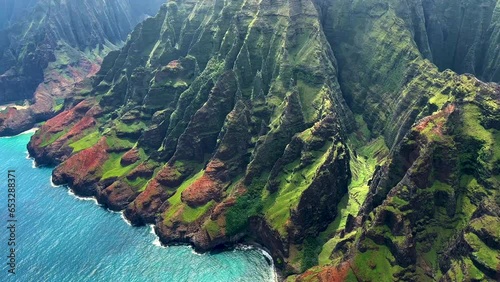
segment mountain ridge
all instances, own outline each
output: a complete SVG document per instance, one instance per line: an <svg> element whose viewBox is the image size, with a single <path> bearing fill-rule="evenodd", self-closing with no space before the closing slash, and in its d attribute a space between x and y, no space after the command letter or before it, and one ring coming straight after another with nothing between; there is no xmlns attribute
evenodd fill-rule
<svg viewBox="0 0 500 282"><path fill-rule="evenodd" d="M28 150L39 164L58 164L53 174L55 184L68 184L77 194L95 197L108 208L122 211L136 225L152 223L162 243L191 243L203 251L244 239L256 241L269 249L277 264L290 281L328 281L334 277L350 280L396 279L406 281L418 279L449 280L464 278L494 280L498 274L497 260L486 258L500 251L494 239L500 200L498 193L500 156L497 151L500 88L497 84L481 82L472 75L459 75L449 70L440 72L428 58L436 55L418 43L415 26L422 27L423 22L410 24L400 17L416 10L428 1L405 2L372 0L356 1L169 1L154 18L149 18L136 28L123 48L109 53L93 80L92 89L65 101L73 106L47 122L32 138ZM498 62L492 62L491 69L498 67Z"/></svg>
<svg viewBox="0 0 500 282"><path fill-rule="evenodd" d="M72 1L48 0L30 1L26 0L19 3L6 0L5 5L12 5L13 21L4 29L0 29L0 104L12 102L30 107L11 107L1 114L0 135L14 135L30 128L36 123L44 121L62 110L64 98L72 92L77 92L89 87L89 83L84 81L96 73L104 56L110 51L119 48L127 38L128 34L138 22L142 21L147 14L155 14L162 1L152 0L140 5L135 0L119 1ZM6 6L6 12L10 11ZM0 17L8 17L8 14Z"/></svg>

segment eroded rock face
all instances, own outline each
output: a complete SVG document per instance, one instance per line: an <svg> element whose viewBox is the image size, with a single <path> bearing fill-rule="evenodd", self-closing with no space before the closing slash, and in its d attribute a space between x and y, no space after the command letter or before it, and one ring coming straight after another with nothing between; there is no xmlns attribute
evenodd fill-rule
<svg viewBox="0 0 500 282"><path fill-rule="evenodd" d="M494 228L497 224L499 156L497 151L500 86L482 82L471 75L460 75L449 70L441 72L428 58L439 53L435 44L424 50L416 30L431 32L421 22L417 13L411 22L401 16L422 6L429 14L431 2L371 1L266 1L169 1L155 17L147 19L134 30L123 48L106 56L87 96L45 124L30 142L30 153L41 163L60 163L54 173L55 182L72 184L76 192L93 196L112 209L123 210L134 225L152 224L163 243L189 243L203 251L244 240L257 242L267 248L285 274L298 281L343 279L419 281L425 278L454 280L459 277L482 280L495 280L495 260L487 260L483 255L499 252ZM75 168L83 169L83 175L74 173Z"/></svg>
<svg viewBox="0 0 500 282"><path fill-rule="evenodd" d="M0 136L13 135L20 133L36 123L46 120L60 112L64 106L64 99L69 96L76 96L89 90L90 84L86 80L98 72L103 57L111 50L119 49L134 26L149 15L154 15L163 1L158 0L140 1L72 1L58 2L25 0L23 1L7 1L1 4L0 11L0 103L29 101L30 106L13 113L0 123Z"/></svg>
<svg viewBox="0 0 500 282"><path fill-rule="evenodd" d="M108 157L106 152L107 148L106 139L102 138L96 145L88 149L82 151L70 157L54 170L52 177L53 184L59 185L68 184L74 191L83 196L94 196L97 188L97 183L99 179L97 173L102 167Z"/></svg>

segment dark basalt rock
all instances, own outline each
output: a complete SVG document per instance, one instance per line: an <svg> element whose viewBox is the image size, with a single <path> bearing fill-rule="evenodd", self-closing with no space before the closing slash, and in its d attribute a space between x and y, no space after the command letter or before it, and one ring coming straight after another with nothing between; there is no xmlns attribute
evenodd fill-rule
<svg viewBox="0 0 500 282"><path fill-rule="evenodd" d="M96 199L103 205L111 210L116 211L120 211L126 208L139 194L133 190L134 189L122 181L115 181L114 183L104 188L99 190Z"/></svg>
<svg viewBox="0 0 500 282"><path fill-rule="evenodd" d="M334 219L337 214L336 207L343 196L347 193L348 179L350 178L349 161L349 157L343 146L336 147L334 144L326 161L319 169L312 183L303 193L296 209L291 211L291 220L293 224L289 231L290 240L295 243L302 243L305 237L316 236L327 227L328 224Z"/></svg>

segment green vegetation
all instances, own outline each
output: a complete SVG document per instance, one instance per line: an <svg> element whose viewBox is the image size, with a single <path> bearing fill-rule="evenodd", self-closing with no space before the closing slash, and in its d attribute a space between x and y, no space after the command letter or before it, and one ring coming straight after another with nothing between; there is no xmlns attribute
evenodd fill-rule
<svg viewBox="0 0 500 282"><path fill-rule="evenodd" d="M500 162L497 85L483 83L469 75L458 75L449 70L440 72L433 61L441 58L434 45L440 39L425 33L438 24L432 15L427 15L430 5L443 5L437 1L358 1L338 0L334 9L319 10L311 1L265 3L260 1L218 1L216 5L208 1L172 1L154 18L150 18L132 33L124 49L107 56L85 99L96 99L102 112L96 116L98 132L86 132L81 139L67 142L74 154L94 145L105 135L111 154L102 167L102 180L118 178L142 193L149 182L160 189L142 194L140 198L170 197L154 213L161 213L168 236L198 239L200 234L223 240L236 234L255 238L248 227L249 219L257 217L269 226L272 232L263 238L278 237L289 255L282 260L285 271L299 273L318 265L310 273L320 275L338 265L347 265L347 281L440 280L487 280L483 267L494 271L497 251L485 237L499 237L498 219L478 214L479 205L500 203L498 167ZM195 209L182 201L182 193L205 174L226 188L220 198ZM141 161L154 159L159 167L172 166L149 179L141 177L130 180L125 177L141 162L126 166L121 165L121 155L132 148L140 149ZM469 61L476 51L458 48L445 51L468 60L463 65L477 69L484 64ZM462 14L473 10L453 0L446 12L447 21L458 10ZM60 132L43 139L45 147L65 133ZM468 29L460 29L459 45L468 40ZM347 189L329 183L348 180ZM318 226L299 226L302 220L309 220ZM464 235L472 250L462 247ZM462 248L448 256L454 245ZM69 58L62 56L57 63L63 63ZM407 260L411 260L412 266L403 268ZM486 3L478 10L489 11ZM483 43L470 45L479 50ZM476 38L483 38L485 33L477 33ZM488 26L489 15L482 25ZM450 271L442 273L449 263Z"/></svg>
<svg viewBox="0 0 500 282"><path fill-rule="evenodd" d="M215 202L213 200L203 206L199 207L193 208L187 205L184 206L182 214L183 221L189 223L196 221L198 219L207 212L210 208L214 206Z"/></svg>
<svg viewBox="0 0 500 282"><path fill-rule="evenodd" d="M57 133L52 134L50 137L50 138L44 140L40 145L40 147L45 147L52 144L53 143L61 137L68 132L68 130L64 130Z"/></svg>
<svg viewBox="0 0 500 282"><path fill-rule="evenodd" d="M73 154L91 147L98 143L101 137L100 133L97 131L92 132L92 133L84 135L84 137L74 142L69 144L70 147L73 148Z"/></svg>
<svg viewBox="0 0 500 282"><path fill-rule="evenodd" d="M64 105L64 99L62 98L56 98L58 99L54 99L54 103L53 110L54 112L58 112L61 111Z"/></svg>
<svg viewBox="0 0 500 282"><path fill-rule="evenodd" d="M129 140L130 139L123 138L119 138L113 135L109 135L107 136L106 137L106 142L109 147L115 150L120 151L124 151L133 148L135 144L134 142Z"/></svg>
<svg viewBox="0 0 500 282"><path fill-rule="evenodd" d="M328 108L331 102L325 99L326 92L328 88L324 87L311 86L303 80L297 80L297 86L302 107L303 107L303 112L306 122L312 122L318 119L317 112L318 114L317 108Z"/></svg>
<svg viewBox="0 0 500 282"><path fill-rule="evenodd" d="M318 254L319 254L321 250L321 246L317 239L315 238L307 238L302 245L301 260L302 262L301 267L301 271L305 271L310 268L316 265L318 265Z"/></svg>
<svg viewBox="0 0 500 282"><path fill-rule="evenodd" d="M128 124L118 121L116 122L115 123L115 128L117 132L123 134L127 134L134 133L142 131L145 127L145 126L144 122L135 122L131 124Z"/></svg>
<svg viewBox="0 0 500 282"><path fill-rule="evenodd" d="M312 152L314 162L303 169L298 170L294 169L299 165L300 161L296 161L286 166L283 173L279 176L280 180L279 190L275 193L271 193L266 189L262 195L263 201L264 215L273 228L279 231L282 236L286 236L286 223L290 217L290 210L296 208L297 205L304 190L306 190L312 182L318 169L326 160L326 159L330 153L332 143L327 141L327 144L319 151Z"/></svg>
<svg viewBox="0 0 500 282"><path fill-rule="evenodd" d="M395 258L387 247L383 245L378 245L368 239L364 241L368 248L367 252L360 252L355 256L354 263L353 261L356 276L364 280L371 281L382 281L379 279L386 279L386 281L392 281L393 275L403 269L395 264Z"/></svg>
<svg viewBox="0 0 500 282"><path fill-rule="evenodd" d="M136 179L132 181L126 178L125 179L124 181L132 187L135 188L136 191L141 192L145 190L147 185L149 181L150 180L145 178L139 177L136 178Z"/></svg>
<svg viewBox="0 0 500 282"><path fill-rule="evenodd" d="M476 234L472 233L466 233L464 237L468 244L473 248L472 259L476 261L482 265L490 269L496 269L500 264L500 258L498 250L493 250L484 243ZM497 223L496 228L500 227Z"/></svg>
<svg viewBox="0 0 500 282"><path fill-rule="evenodd" d="M178 215L179 211L183 208L190 208L181 201L182 192L186 189L195 181L203 176L204 170L200 170L199 172L185 180L182 185L177 188L175 194L170 197L168 201L170 205L163 215L164 223L167 226L171 226L171 222L175 219L173 218ZM203 210L203 207L199 207L196 209L192 209L189 216L187 216L187 220L188 219L196 218L197 214L197 209ZM209 202L205 207L210 204Z"/></svg>
<svg viewBox="0 0 500 282"><path fill-rule="evenodd" d="M483 145L479 153L479 161L483 164L490 169L493 169L493 165L500 160L500 146L498 146L500 139L500 132L494 129L486 130L481 124L482 116L483 116L480 110L476 105L469 104L464 107L463 118L464 125L463 126L463 134L470 137L480 141Z"/></svg>
<svg viewBox="0 0 500 282"><path fill-rule="evenodd" d="M348 190L348 194L344 196L338 206L338 215L335 219L329 226L320 236L325 243L319 256L319 263L322 265L331 264L330 256L336 246L341 240L337 235L338 232L344 229L348 215L357 216L361 204L365 201L369 188L368 182L373 176L376 166L384 163L389 151L385 143L383 138L377 138L366 145L357 149L355 154L351 148L350 153L351 159L350 166L352 177Z"/></svg>
<svg viewBox="0 0 500 282"><path fill-rule="evenodd" d="M203 226L204 228L208 233L210 237L210 238L214 238L221 234L221 229L219 225L215 222L209 219L207 220L206 220Z"/></svg>
<svg viewBox="0 0 500 282"><path fill-rule="evenodd" d="M101 178L102 180L111 178L124 176L126 175L136 167L137 167L138 163L133 164L126 166L125 167L121 165L121 158L124 154L115 153L111 153L108 159L104 164L101 169L103 173L102 177Z"/></svg>
<svg viewBox="0 0 500 282"><path fill-rule="evenodd" d="M242 231L246 228L248 223L248 219L252 216L257 215L261 213L263 208L261 200L261 195L264 188L266 184L266 181L258 180L254 180L252 184L247 187L247 192L238 198L236 204L227 211L226 216L226 230L228 235L234 235Z"/></svg>

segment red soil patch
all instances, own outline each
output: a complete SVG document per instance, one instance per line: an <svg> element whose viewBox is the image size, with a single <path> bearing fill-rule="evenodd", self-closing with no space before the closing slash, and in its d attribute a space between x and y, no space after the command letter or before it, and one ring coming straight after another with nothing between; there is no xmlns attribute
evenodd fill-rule
<svg viewBox="0 0 500 282"><path fill-rule="evenodd" d="M123 182L119 181L115 181L113 184L100 191L99 194L100 199L104 201L110 209L115 210L122 210L131 202L136 198L137 194L129 185Z"/></svg>
<svg viewBox="0 0 500 282"><path fill-rule="evenodd" d="M169 164L168 164L157 174L156 178L159 183L168 187L173 188L178 186L184 181L185 177L176 167Z"/></svg>
<svg viewBox="0 0 500 282"><path fill-rule="evenodd" d="M62 131L66 127L73 122L74 116L74 112L72 111L64 111L59 114L53 118L47 121L42 127L42 131L48 133L56 133Z"/></svg>
<svg viewBox="0 0 500 282"><path fill-rule="evenodd" d="M45 140L50 140L52 134L61 132L67 128L71 128L71 130L63 136L57 139L63 143L67 140L81 134L84 130L95 126L96 122L94 118L85 115L93 105L90 101L83 101L70 110L64 111L48 121L41 127L40 134L33 137L33 144L38 147Z"/></svg>
<svg viewBox="0 0 500 282"><path fill-rule="evenodd" d="M76 66L69 66L63 70L59 69L50 69L46 70L45 79L44 83L41 83L37 88L34 95L35 103L30 107L35 114L49 114L52 112L55 98L64 98L71 94L90 86L84 84L83 82L85 79L94 75L100 70L100 63L99 61L95 63L83 58L82 58Z"/></svg>
<svg viewBox="0 0 500 282"><path fill-rule="evenodd" d="M81 114L84 114L90 110L94 105L94 104L92 101L88 100L84 100L76 105L72 110Z"/></svg>
<svg viewBox="0 0 500 282"><path fill-rule="evenodd" d="M85 116L78 122L73 126L69 132L62 137L64 139L70 139L78 135L83 133L84 130L94 127L96 125L96 121L93 117L87 116Z"/></svg>
<svg viewBox="0 0 500 282"><path fill-rule="evenodd" d="M51 69L46 71L44 83L39 85L34 96L40 98L47 95L52 101L52 97L65 97L69 94L73 93L74 91L84 79L94 76L100 69L100 62L92 62L84 58L82 58L76 66L70 65L63 69Z"/></svg>
<svg viewBox="0 0 500 282"><path fill-rule="evenodd" d="M168 199L168 195L157 181L153 179L154 180L150 181L146 189L140 194L137 197L134 201L134 204L137 212L150 214L152 217L159 210L161 205Z"/></svg>
<svg viewBox="0 0 500 282"><path fill-rule="evenodd" d="M216 220L220 215L225 213L226 210L230 207L235 205L237 200L235 197L231 197L229 198L228 198L224 201L218 204L214 209L211 215L211 220Z"/></svg>
<svg viewBox="0 0 500 282"><path fill-rule="evenodd" d="M237 184L236 183L235 191L234 195L236 196L240 196L246 193L248 190L244 183L242 181Z"/></svg>
<svg viewBox="0 0 500 282"><path fill-rule="evenodd" d="M8 107L5 111L5 113L0 113L0 120L4 120L9 119L15 116L18 111L16 108L12 107Z"/></svg>
<svg viewBox="0 0 500 282"><path fill-rule="evenodd" d="M80 183L84 182L84 178L101 168L109 157L108 153L105 151L109 148L106 142L106 137L102 137L98 143L92 147L84 150L72 156L62 163L58 169L59 174L64 174L74 179L73 183L77 185Z"/></svg>
<svg viewBox="0 0 500 282"><path fill-rule="evenodd" d="M205 174L190 185L187 189L183 191L181 199L190 206L201 206L211 201L212 200L220 198L221 194L222 186L220 182L214 180Z"/></svg>
<svg viewBox="0 0 500 282"><path fill-rule="evenodd" d="M170 69L177 69L181 68L181 65L179 60L174 60L172 61L167 64L167 68Z"/></svg>
<svg viewBox="0 0 500 282"><path fill-rule="evenodd" d="M140 201L144 201L149 199L153 196L159 194L164 191L160 184L154 179L148 183L148 184L145 190L138 196L137 200Z"/></svg>
<svg viewBox="0 0 500 282"><path fill-rule="evenodd" d="M164 189L162 185L154 178L149 181L145 190L143 193L144 193L149 190L153 191L155 190L162 189L162 190Z"/></svg>
<svg viewBox="0 0 500 282"><path fill-rule="evenodd" d="M218 180L222 182L226 182L229 181L228 171L226 167L225 163L218 159L214 159L209 162L209 163L206 168L205 172L210 178Z"/></svg>
<svg viewBox="0 0 500 282"><path fill-rule="evenodd" d="M135 168L127 175L127 179L131 180L135 180L139 177L146 178L150 178L154 173L154 171L156 167L149 163L145 162L139 165Z"/></svg>
<svg viewBox="0 0 500 282"><path fill-rule="evenodd" d="M415 128L420 132L421 132L426 129L429 125L432 126L432 132L437 135L442 136L443 136L443 129L445 122L444 120L437 120L444 117L446 119L455 111L456 107L454 104L449 104L448 106L439 112L433 115L425 117L426 118L421 119Z"/></svg>
<svg viewBox="0 0 500 282"><path fill-rule="evenodd" d="M94 105L87 111L86 115L91 116L95 118L101 115L102 114L102 110L99 105Z"/></svg>
<svg viewBox="0 0 500 282"><path fill-rule="evenodd" d="M63 130L80 118L91 108L92 104L88 101L82 101L76 106L70 110L62 112L53 118L48 120L42 127L42 131L48 133L55 133L59 132Z"/></svg>
<svg viewBox="0 0 500 282"><path fill-rule="evenodd" d="M130 150L123 155L120 162L122 166L127 166L132 164L136 162L140 159L139 152L136 148L134 148Z"/></svg>
<svg viewBox="0 0 500 282"><path fill-rule="evenodd" d="M341 282L346 281L347 276L350 269L350 262L345 262L347 263L343 263L337 267L323 267L319 272L317 268L315 269L306 271L306 272L298 277L297 281L301 282L304 281L332 282Z"/></svg>

